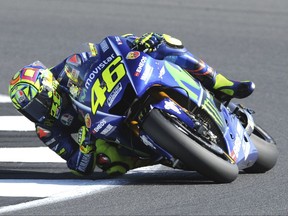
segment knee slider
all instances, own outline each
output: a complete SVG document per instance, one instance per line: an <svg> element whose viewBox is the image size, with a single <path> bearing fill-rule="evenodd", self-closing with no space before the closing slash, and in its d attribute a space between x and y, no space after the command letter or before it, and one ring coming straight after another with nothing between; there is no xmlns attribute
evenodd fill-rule
<svg viewBox="0 0 288 216"><path fill-rule="evenodd" d="M124 156L118 153L117 147L112 144L107 143L103 140L97 140L96 143L96 165L108 174L113 175L122 174L126 173L129 169L133 168L133 165L134 161L128 156Z"/></svg>

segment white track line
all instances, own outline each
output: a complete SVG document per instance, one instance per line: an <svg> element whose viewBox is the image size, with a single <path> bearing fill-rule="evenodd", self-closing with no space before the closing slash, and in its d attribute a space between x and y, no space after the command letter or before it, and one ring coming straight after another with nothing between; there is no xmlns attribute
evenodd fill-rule
<svg viewBox="0 0 288 216"><path fill-rule="evenodd" d="M89 180L56 180L34 179L4 179L0 181L0 186L1 190L0 192L0 196L11 197L36 197L43 198L53 196L57 196L60 194L79 189L84 189L88 186L94 186L98 185L95 181ZM13 190L10 189L13 188Z"/></svg>
<svg viewBox="0 0 288 216"><path fill-rule="evenodd" d="M0 131L35 131L35 124L23 116L0 116Z"/></svg>
<svg viewBox="0 0 288 216"><path fill-rule="evenodd" d="M30 147L16 148L12 147L14 148L0 148L0 163L3 162L11 162L38 163L65 163L65 160L64 160L58 155L47 147Z"/></svg>
<svg viewBox="0 0 288 216"><path fill-rule="evenodd" d="M35 129L34 123L30 121L26 118L23 116L0 116L0 131L34 131ZM9 96L4 95L0 94L0 103L11 103L11 100Z"/></svg>
<svg viewBox="0 0 288 216"><path fill-rule="evenodd" d="M0 103L11 103L11 100L9 96L4 95L0 94Z"/></svg>
<svg viewBox="0 0 288 216"><path fill-rule="evenodd" d="M102 192L113 188L121 186L120 183L115 180L113 181L106 180L100 181L95 181L93 186L93 182L84 186L74 185L76 186L72 189L63 193L63 192L56 195L52 196L42 199L32 201L3 207L0 207L0 214L10 213L15 211L19 211L25 209L32 208L55 203L63 202L69 200L86 196L90 194L94 194L98 192ZM34 190L31 186L29 190ZM81 184L81 182L78 183Z"/></svg>
<svg viewBox="0 0 288 216"><path fill-rule="evenodd" d="M19 211L25 209L42 206L69 200L83 197L91 194L95 194L101 192L125 185L130 183L130 181L126 179L109 179L105 180L61 180L63 181L55 180L25 180L6 180L0 180L1 192L3 188L9 188L11 194L11 190L15 190L15 186L19 187L24 193L23 188L26 188L26 192L29 193L36 189L34 188L37 184L41 184L44 187L39 190L43 190L43 188L48 188L46 189L51 191L49 192L50 196L46 198L41 199L9 206L0 207L0 214L6 213L10 213L14 211ZM126 175L129 175L137 173L154 173L158 170L161 169L161 165L156 165L152 166L144 167L129 171ZM63 191L59 191L59 184L62 188L66 187L67 190Z"/></svg>
<svg viewBox="0 0 288 216"><path fill-rule="evenodd" d="M119 187L129 183L129 180L125 179L89 180L74 180L70 179L64 180L26 179L21 180L17 179L0 179L0 196L15 197L38 197L41 199L9 206L0 207L0 214L10 213L14 211L18 211L29 208L37 207L78 198L112 189L116 187ZM33 147L35 148L26 147L24 148L0 148L0 162L66 162L47 147ZM34 131L35 127L33 123L28 120L23 116L0 116L0 131ZM153 173L162 168L161 165L155 165L136 169L129 171L126 175L132 174L138 172ZM9 97L0 94L0 103L7 103L11 102ZM42 199L41 197L47 197Z"/></svg>

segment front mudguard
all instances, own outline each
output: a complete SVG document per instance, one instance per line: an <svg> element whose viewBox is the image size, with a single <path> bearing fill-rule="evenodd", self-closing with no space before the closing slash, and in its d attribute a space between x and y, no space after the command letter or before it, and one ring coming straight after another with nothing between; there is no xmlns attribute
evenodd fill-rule
<svg viewBox="0 0 288 216"><path fill-rule="evenodd" d="M195 127L195 125L190 116L189 117L186 111L186 110L176 103L171 99L168 97L162 100L157 102L158 103L151 104L151 108L156 108L156 109L164 111L166 113L170 113L168 114L173 115L182 120L187 126L191 128L191 129Z"/></svg>

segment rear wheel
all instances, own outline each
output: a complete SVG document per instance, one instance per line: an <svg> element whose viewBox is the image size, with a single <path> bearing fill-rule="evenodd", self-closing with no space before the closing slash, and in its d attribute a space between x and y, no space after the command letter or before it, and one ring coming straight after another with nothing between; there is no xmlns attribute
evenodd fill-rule
<svg viewBox="0 0 288 216"><path fill-rule="evenodd" d="M277 161L279 153L275 142L269 134L259 126L256 125L252 135L250 137L258 152L258 158L254 165L253 166L246 169L244 171L248 173L263 173L273 168L275 165Z"/></svg>
<svg viewBox="0 0 288 216"><path fill-rule="evenodd" d="M142 126L145 131L155 142L174 156L184 163L187 167L197 171L201 174L217 182L222 183L228 183L233 181L237 178L239 170L236 164L229 160L225 160L211 151L205 148L193 139L187 135L187 133L174 123L167 118L158 110L154 109L149 113Z"/></svg>

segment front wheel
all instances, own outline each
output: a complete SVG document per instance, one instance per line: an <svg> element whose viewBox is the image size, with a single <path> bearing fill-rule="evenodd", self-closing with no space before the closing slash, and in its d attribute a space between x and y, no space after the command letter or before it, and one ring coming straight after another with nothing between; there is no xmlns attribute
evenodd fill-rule
<svg viewBox="0 0 288 216"><path fill-rule="evenodd" d="M180 129L177 127L158 110L154 109L149 113L142 126L146 133L160 146L166 150L175 157L181 160L187 167L197 171L201 174L219 183L228 183L233 181L237 178L239 170L236 164L231 163L231 162L220 157L203 147L191 138Z"/></svg>
<svg viewBox="0 0 288 216"><path fill-rule="evenodd" d="M274 140L270 137L268 133L259 126L256 125L252 135L250 137L257 150L258 154L258 158L254 165L246 169L244 169L245 172L250 173L264 173L274 167L277 161L279 153Z"/></svg>

